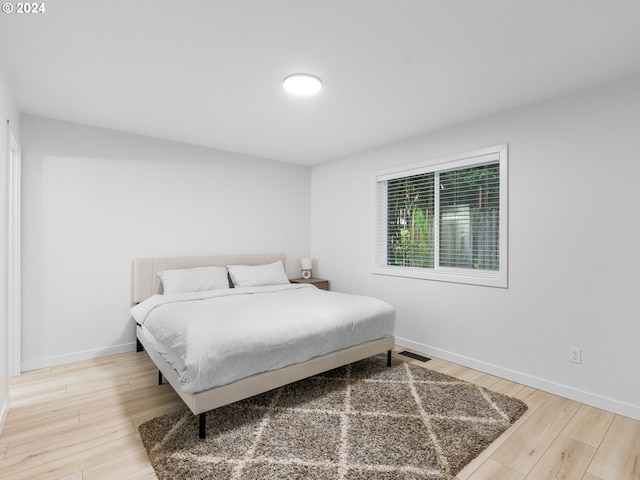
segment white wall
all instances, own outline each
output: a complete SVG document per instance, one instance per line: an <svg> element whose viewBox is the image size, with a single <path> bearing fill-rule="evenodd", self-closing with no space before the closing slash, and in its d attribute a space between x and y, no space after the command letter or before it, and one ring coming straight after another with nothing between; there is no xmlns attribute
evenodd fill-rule
<svg viewBox="0 0 640 480"><path fill-rule="evenodd" d="M397 309L397 343L437 356L640 419L640 324L638 312L640 257L640 225L637 218L640 205L640 76L471 122L312 168L311 221L311 253L318 263L317 275L330 280L334 290L371 294L391 302ZM503 289L373 275L375 198L374 171L502 143L509 143L509 288ZM582 348L582 365L569 363L569 346Z"/></svg>
<svg viewBox="0 0 640 480"><path fill-rule="evenodd" d="M0 432L8 409L9 372L8 355L9 346L8 341L8 314L7 263L8 237L8 129L6 123L9 119L11 131L16 141L20 141L19 115L9 91L2 67L0 66L0 204L0 344Z"/></svg>
<svg viewBox="0 0 640 480"><path fill-rule="evenodd" d="M135 257L257 253L286 253L290 277L299 275L299 258L309 254L310 168L30 116L22 116L23 167L23 288L22 370L27 370L134 349L134 326L129 314L131 262Z"/></svg>

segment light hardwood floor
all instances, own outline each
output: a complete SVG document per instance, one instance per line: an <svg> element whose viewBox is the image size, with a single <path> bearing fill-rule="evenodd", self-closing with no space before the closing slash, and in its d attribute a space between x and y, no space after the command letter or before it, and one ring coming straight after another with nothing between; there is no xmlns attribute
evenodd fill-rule
<svg viewBox="0 0 640 480"><path fill-rule="evenodd" d="M93 479L156 479L137 432L138 424L154 417L183 407L183 403L168 385L157 386L157 373L145 352L124 354L25 373L10 382L10 409L0 440L0 479L88 480ZM398 356L396 357L522 399L530 407L521 419L460 473L456 480L543 480L556 479L581 480L640 480L640 422L636 421L438 359L423 363Z"/></svg>

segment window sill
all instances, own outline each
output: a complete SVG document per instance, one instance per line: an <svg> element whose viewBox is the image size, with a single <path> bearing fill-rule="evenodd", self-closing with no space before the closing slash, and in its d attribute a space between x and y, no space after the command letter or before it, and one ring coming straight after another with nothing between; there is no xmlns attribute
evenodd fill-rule
<svg viewBox="0 0 640 480"><path fill-rule="evenodd" d="M503 288L507 288L507 278L505 273L482 270L445 268L429 269L405 267L383 266L376 266L373 271L374 274L428 280L467 284Z"/></svg>

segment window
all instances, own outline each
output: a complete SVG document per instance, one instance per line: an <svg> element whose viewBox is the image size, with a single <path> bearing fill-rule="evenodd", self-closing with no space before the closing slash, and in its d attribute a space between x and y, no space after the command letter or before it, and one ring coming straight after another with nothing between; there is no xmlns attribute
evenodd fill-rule
<svg viewBox="0 0 640 480"><path fill-rule="evenodd" d="M507 287L507 144L442 158L428 162L383 171L376 174L377 202L377 255L374 273L501 287Z"/></svg>

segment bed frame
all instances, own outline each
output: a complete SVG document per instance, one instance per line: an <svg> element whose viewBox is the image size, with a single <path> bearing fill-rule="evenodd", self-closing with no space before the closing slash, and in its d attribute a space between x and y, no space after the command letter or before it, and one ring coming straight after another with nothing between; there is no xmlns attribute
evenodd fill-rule
<svg viewBox="0 0 640 480"><path fill-rule="evenodd" d="M202 439L206 437L206 412L214 409L285 385L380 353L387 352L387 364L391 364L391 352L395 344L395 337L389 337L367 342L314 358L304 362L250 376L222 386L195 393L183 392L177 373L155 350L138 325L136 329L138 345L138 351L145 350L159 370L159 384L165 377L190 410L199 417L199 435ZM285 254L268 254L264 255L179 257L144 258L134 259L132 271L132 301L134 305L155 294L162 293L162 284L156 274L161 270L188 268L207 266L224 266L232 264L247 265L259 265L271 263L281 260L285 264Z"/></svg>

